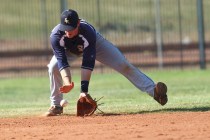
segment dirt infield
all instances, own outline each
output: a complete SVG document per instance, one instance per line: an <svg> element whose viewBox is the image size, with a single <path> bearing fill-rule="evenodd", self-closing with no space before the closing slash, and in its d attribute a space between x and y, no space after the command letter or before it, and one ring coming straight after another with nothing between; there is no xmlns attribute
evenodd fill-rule
<svg viewBox="0 0 210 140"><path fill-rule="evenodd" d="M112 139L114 140L139 139L143 139L170 140L178 140L183 139L196 140L200 139L204 140L206 139L210 139L210 112L208 111L206 112L187 112L165 113L149 113L145 114L123 115L107 115L103 116L97 115L83 118L70 115L65 115L53 117L32 117L10 118L4 118L0 119L0 140L7 140L12 139L19 140L21 139L40 140L66 139L85 140L89 139L94 140L108 140Z"/></svg>

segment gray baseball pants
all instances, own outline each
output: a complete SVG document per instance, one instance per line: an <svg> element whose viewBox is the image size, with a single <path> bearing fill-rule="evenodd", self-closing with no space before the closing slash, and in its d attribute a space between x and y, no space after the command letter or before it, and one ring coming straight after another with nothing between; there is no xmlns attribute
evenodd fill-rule
<svg viewBox="0 0 210 140"><path fill-rule="evenodd" d="M105 39L98 33L97 32L96 47L96 60L110 67L123 75L135 86L143 92L145 92L149 95L153 97L154 96L154 92L155 84L152 79L151 79L143 73L137 68L130 64L121 52L111 43ZM50 98L51 102L51 106L53 105L60 106L60 102L63 98L63 94L60 94L59 89L62 85L63 85L61 76L59 70L57 66L57 60L55 56L53 56L49 64L48 65L48 69L50 81L50 88L51 94ZM78 56L68 54L68 61L70 65L74 60L75 60L79 58Z"/></svg>

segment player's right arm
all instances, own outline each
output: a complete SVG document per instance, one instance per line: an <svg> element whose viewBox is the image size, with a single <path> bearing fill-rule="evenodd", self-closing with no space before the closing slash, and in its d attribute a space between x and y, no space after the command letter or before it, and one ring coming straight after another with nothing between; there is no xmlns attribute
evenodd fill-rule
<svg viewBox="0 0 210 140"><path fill-rule="evenodd" d="M67 93L73 89L74 85L74 84L71 80L71 75L69 67L65 68L60 71L63 82L63 86L59 89L61 93Z"/></svg>
<svg viewBox="0 0 210 140"><path fill-rule="evenodd" d="M57 59L58 64L58 68L60 72L63 81L63 85L64 86L60 87L60 92L62 93L66 93L70 91L74 86L74 85L71 78L71 74L69 66L65 52L64 46L60 46L62 45L61 43L62 35L58 33L53 33L55 34L51 35L50 39L51 43L51 48L52 46L53 52L54 54Z"/></svg>

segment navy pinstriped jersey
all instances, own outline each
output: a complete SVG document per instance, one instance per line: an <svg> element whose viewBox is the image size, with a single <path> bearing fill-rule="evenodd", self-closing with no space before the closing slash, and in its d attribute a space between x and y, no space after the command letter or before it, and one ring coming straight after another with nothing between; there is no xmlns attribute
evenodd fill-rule
<svg viewBox="0 0 210 140"><path fill-rule="evenodd" d="M69 66L66 55L66 53L70 53L69 52L79 56L82 55L82 63L81 68L92 70L93 70L95 64L96 50L95 46L96 42L96 32L93 26L92 26L85 21L81 19L79 29L79 33L76 37L72 38L69 38L65 37L65 32L59 30L59 24L53 29L51 34L50 37L51 45L54 54L57 59L58 63L58 67L60 71L61 70Z"/></svg>

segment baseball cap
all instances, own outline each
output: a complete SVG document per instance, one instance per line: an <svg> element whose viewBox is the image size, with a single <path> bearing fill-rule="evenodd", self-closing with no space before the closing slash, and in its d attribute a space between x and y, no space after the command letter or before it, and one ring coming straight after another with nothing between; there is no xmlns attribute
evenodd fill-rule
<svg viewBox="0 0 210 140"><path fill-rule="evenodd" d="M67 10L66 10L62 12L61 17L61 22L59 28L59 30L64 31L70 31L76 28L77 26L77 25L79 18L77 12L71 9Z"/></svg>

